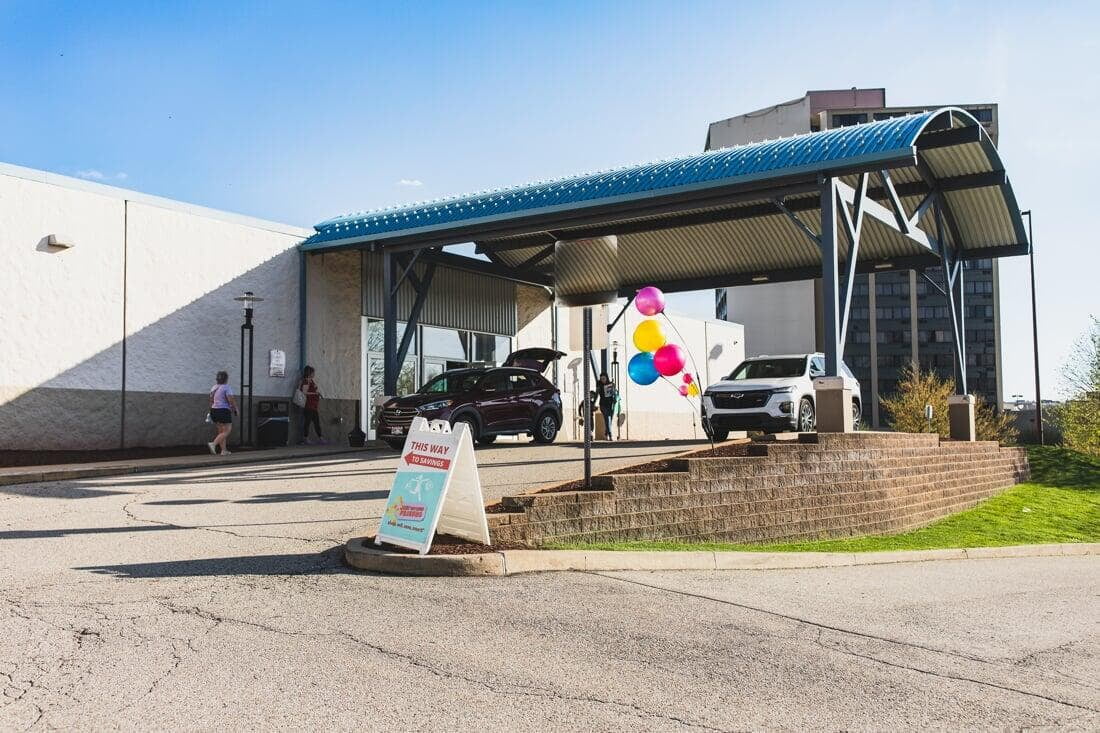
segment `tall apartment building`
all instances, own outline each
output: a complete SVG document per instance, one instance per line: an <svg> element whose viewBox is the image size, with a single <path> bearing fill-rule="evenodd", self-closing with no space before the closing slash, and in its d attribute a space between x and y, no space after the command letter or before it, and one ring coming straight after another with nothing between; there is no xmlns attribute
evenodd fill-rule
<svg viewBox="0 0 1100 733"><path fill-rule="evenodd" d="M952 334L947 299L915 271L890 271L858 275L853 292L851 317L844 359L872 399L864 399L864 419L876 428L886 420L879 407L879 395L892 395L903 367L914 363L948 377L953 376ZM707 150L869 122L945 106L886 106L886 89L809 90L803 97L710 124L706 141ZM724 288L716 291L716 317L744 324L746 354L806 352L819 349L822 338L820 281L808 281ZM968 388L996 407L1001 403L1001 362L998 270L996 260L966 261L964 275ZM981 123L996 144L998 138L998 109L996 104L960 104ZM942 275L936 268L925 273L942 287Z"/></svg>

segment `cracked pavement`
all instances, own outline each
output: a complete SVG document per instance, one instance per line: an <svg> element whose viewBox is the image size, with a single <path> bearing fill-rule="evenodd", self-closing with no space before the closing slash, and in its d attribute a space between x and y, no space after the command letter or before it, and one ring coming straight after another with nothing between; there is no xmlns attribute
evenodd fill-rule
<svg viewBox="0 0 1100 733"><path fill-rule="evenodd" d="M1100 566L1095 557L1009 559L780 571L549 574L498 578L394 578L350 572L340 564L340 544L375 528L393 465L392 455L360 455L0 488L0 730L318 729L345 730L371 725L392 729L643 730L1051 728L1100 729ZM575 448L513 445L478 452L488 498L525 487L533 474L545 482L573 477ZM603 454L601 471L661 449L616 447Z"/></svg>

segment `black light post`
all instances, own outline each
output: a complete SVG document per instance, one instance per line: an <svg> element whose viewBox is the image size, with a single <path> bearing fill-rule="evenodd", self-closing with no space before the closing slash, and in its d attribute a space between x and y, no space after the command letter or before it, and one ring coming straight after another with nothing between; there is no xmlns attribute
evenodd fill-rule
<svg viewBox="0 0 1100 733"><path fill-rule="evenodd" d="M1039 444L1045 446L1045 441L1043 425L1040 379L1036 294L1035 263L1035 257L1032 227L1032 210L1021 211L1021 216L1028 216L1028 231L1032 310L1035 389L1036 427Z"/></svg>
<svg viewBox="0 0 1100 733"><path fill-rule="evenodd" d="M240 346L240 358L241 362L240 373L240 392L242 403L241 433L240 444L246 446L252 446L254 441L253 418L253 363L254 351L253 324L254 304L264 299L256 296L252 291L246 291L244 295L236 297L233 300L243 303L245 320L241 327ZM247 363L246 360L246 334L247 336Z"/></svg>

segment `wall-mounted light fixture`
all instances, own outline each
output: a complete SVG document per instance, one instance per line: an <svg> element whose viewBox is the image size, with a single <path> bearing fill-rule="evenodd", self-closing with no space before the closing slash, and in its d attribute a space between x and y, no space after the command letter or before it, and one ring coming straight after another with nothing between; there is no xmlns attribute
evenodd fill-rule
<svg viewBox="0 0 1100 733"><path fill-rule="evenodd" d="M41 245L50 250L61 250L71 248L75 245L75 240L69 236L61 234L49 234L41 240Z"/></svg>

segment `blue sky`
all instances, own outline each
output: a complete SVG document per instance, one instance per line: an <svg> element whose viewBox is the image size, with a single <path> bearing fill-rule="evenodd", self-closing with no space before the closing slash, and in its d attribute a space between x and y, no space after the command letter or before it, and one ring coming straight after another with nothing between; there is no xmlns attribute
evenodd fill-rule
<svg viewBox="0 0 1100 733"><path fill-rule="evenodd" d="M702 150L708 122L799 96L808 89L883 86L892 105L997 101L1001 106L1001 150L1022 207L1034 209L1044 393L1058 388L1060 362L1100 308L1100 250L1089 218L1096 205L1090 187L1099 165L1100 82L1096 81L1098 3L847 3L633 2L455 3L11 2L0 2L0 160L305 226L341 213ZM1027 262L1017 257L1001 266L1005 392L1033 395ZM712 315L712 293L678 296L674 307L696 315Z"/></svg>

